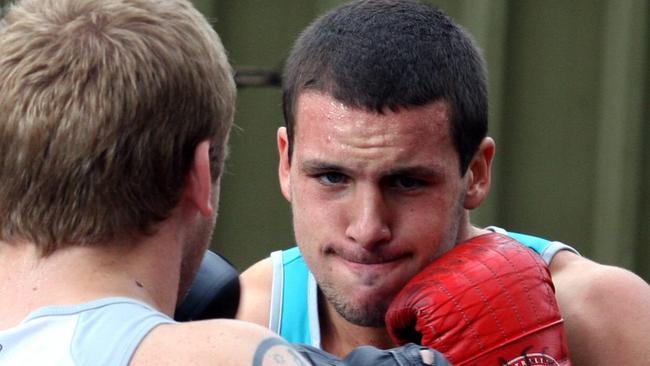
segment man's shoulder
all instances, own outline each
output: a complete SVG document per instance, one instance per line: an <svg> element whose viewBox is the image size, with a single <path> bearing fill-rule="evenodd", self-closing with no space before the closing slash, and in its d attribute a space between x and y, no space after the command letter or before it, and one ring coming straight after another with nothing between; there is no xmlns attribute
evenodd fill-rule
<svg viewBox="0 0 650 366"><path fill-rule="evenodd" d="M557 254L555 259L550 266L554 282L561 281L575 290L582 292L607 290L609 292L615 292L622 291L626 293L632 289L650 289L647 282L634 273L626 269L615 266L602 264L568 251L564 251Z"/></svg>
<svg viewBox="0 0 650 366"><path fill-rule="evenodd" d="M255 263L245 270L240 276L240 280L243 288L252 289L261 288L266 289L270 289L271 283L271 279L273 272L273 264L271 258L269 257L261 260Z"/></svg>
<svg viewBox="0 0 650 366"><path fill-rule="evenodd" d="M274 273L278 270L283 273L288 268L300 267L305 274L308 270L298 247L293 247L288 249L272 252L270 256L255 263L245 270L240 276L240 282L242 290L242 302L245 302L252 295L256 298L268 298L270 302Z"/></svg>
<svg viewBox="0 0 650 366"><path fill-rule="evenodd" d="M288 249L275 251L268 257L257 262L243 272L240 276L240 285L241 289L240 302L236 318L252 322L267 327L270 321L271 304L275 293L276 297L285 291L283 278L290 279L292 284L299 283L308 278L309 271L297 246Z"/></svg>
<svg viewBox="0 0 650 366"><path fill-rule="evenodd" d="M260 279L267 279L270 286L270 277L273 273L273 266L282 264L282 265L293 262L303 260L301 253L297 247L293 247L283 250L278 250L271 253L270 256L263 259L255 263L246 269L240 276L240 280L243 282L259 282Z"/></svg>
<svg viewBox="0 0 650 366"><path fill-rule="evenodd" d="M599 365L604 364L633 364L632 360L650 359L650 352L642 339L647 339L650 335L650 315L647 311L650 306L650 285L632 272L622 268L601 264L568 252L559 253L551 265L551 271L561 312L564 318L569 340L569 349L575 364Z"/></svg>
<svg viewBox="0 0 650 366"><path fill-rule="evenodd" d="M239 307L236 317L239 319L249 321L264 326L268 326L269 316L269 311L271 302L272 290L273 266L271 258L265 258L251 266L240 275L240 282L241 290Z"/></svg>
<svg viewBox="0 0 650 366"><path fill-rule="evenodd" d="M286 347L286 343L268 330L255 324L229 319L215 319L210 320L160 325L152 330L143 341L133 357L130 365L134 366L145 365L220 365L253 365L255 360L260 361L274 347ZM258 361L258 365L267 364Z"/></svg>

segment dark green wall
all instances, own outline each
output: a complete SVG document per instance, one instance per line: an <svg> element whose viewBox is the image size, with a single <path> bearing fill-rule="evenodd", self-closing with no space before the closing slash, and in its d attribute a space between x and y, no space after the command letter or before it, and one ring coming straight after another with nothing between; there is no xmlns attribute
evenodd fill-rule
<svg viewBox="0 0 650 366"><path fill-rule="evenodd" d="M490 75L490 133L497 141L493 189L489 199L472 217L480 225L494 224L567 242L575 246L584 254L599 261L631 269L650 280L650 150L645 145L650 139L650 71L650 0L439 0L430 2L437 4L470 30L485 53ZM289 208L280 194L277 179L275 132L282 123L279 89L273 87L246 87L239 90L235 131L231 137L232 149L223 183L221 208L213 248L222 253L242 270L272 250L288 246L293 242ZM229 52L231 62L239 69L250 67L278 70L298 32L318 14L342 1L329 0L194 0L197 7L212 20Z"/></svg>
<svg viewBox="0 0 650 366"><path fill-rule="evenodd" d="M275 141L277 128L283 124L280 103L281 97L280 90L275 87L245 87L239 89L236 126L231 138L232 152L222 189L222 200L213 248L225 255L241 269L266 256L270 250L290 245L293 239L289 207L280 193L277 178L277 155ZM215 27L221 35L232 62L238 68L255 67L279 71L292 42L313 17L336 3L331 1L195 1L200 10L207 10L216 18Z"/></svg>
<svg viewBox="0 0 650 366"><path fill-rule="evenodd" d="M601 262L624 266L650 279L650 188L650 154L644 144L650 136L648 124L650 8L646 0L601 1L583 0L564 1L510 0L432 0L468 28L485 52L490 73L490 133L498 141L493 191L487 203L473 215L474 221L483 225L494 224L567 242L575 246L584 254ZM270 250L290 245L292 238L289 209L279 192L276 175L275 131L282 123L279 91L275 88L245 88L240 91L236 122L239 127L233 135L229 173L224 180L221 211L214 248L227 256L241 269L267 255ZM196 0L196 5L217 18L216 26L236 66L279 67L294 38L317 14L341 1Z"/></svg>

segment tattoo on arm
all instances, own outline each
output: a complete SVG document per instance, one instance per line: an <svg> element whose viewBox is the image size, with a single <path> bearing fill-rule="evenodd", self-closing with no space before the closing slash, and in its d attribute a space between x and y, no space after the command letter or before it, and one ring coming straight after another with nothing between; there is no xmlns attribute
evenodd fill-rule
<svg viewBox="0 0 650 366"><path fill-rule="evenodd" d="M268 338L260 343L255 353L253 361L253 366L269 366L273 365L294 366L308 366L312 364L307 361L294 349L287 342L277 338Z"/></svg>

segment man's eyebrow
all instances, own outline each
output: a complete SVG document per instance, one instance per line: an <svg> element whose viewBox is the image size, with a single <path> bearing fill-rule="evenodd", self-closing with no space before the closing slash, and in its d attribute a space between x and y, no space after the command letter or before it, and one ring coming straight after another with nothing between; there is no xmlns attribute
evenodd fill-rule
<svg viewBox="0 0 650 366"><path fill-rule="evenodd" d="M433 166L414 165L416 166L400 166L392 168L382 173L381 175L386 177L397 176L409 176L427 178L436 178L444 176L444 168ZM301 171L306 174L315 174L328 171L339 172L346 174L348 170L346 167L330 162L318 159L313 159L302 162L299 167Z"/></svg>
<svg viewBox="0 0 650 366"><path fill-rule="evenodd" d="M301 163L299 167L301 171L308 174L321 172L328 171L332 171L345 172L347 169L339 165L329 162L317 159L310 159L312 160L307 160Z"/></svg>
<svg viewBox="0 0 650 366"><path fill-rule="evenodd" d="M406 166L402 167L398 167L390 169L383 175L386 176L403 176L424 177L428 177L435 178L440 177L444 175L444 170L438 167L422 166Z"/></svg>

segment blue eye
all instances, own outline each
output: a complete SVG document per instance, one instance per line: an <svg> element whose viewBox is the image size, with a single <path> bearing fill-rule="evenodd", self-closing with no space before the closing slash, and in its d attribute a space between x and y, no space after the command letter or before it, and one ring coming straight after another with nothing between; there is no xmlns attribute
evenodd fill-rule
<svg viewBox="0 0 650 366"><path fill-rule="evenodd" d="M344 174L336 172L326 172L328 173L324 173L317 176L318 180L323 184L328 185L333 185L342 184L346 182L347 178Z"/></svg>

